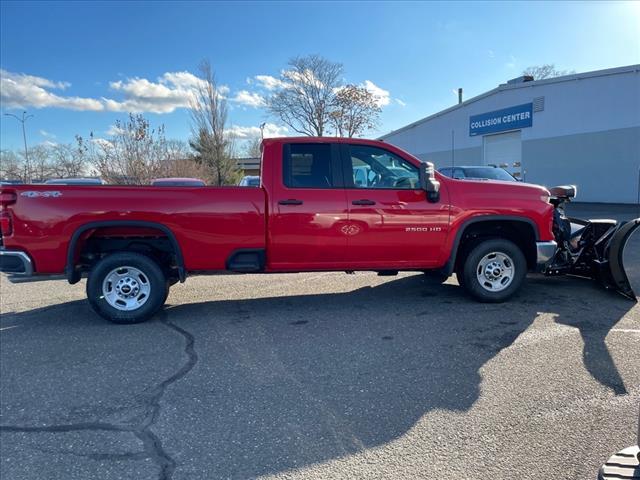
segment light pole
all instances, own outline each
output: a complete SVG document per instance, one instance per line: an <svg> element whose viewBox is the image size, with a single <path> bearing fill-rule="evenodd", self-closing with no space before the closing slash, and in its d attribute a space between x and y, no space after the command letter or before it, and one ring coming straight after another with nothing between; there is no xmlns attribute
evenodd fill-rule
<svg viewBox="0 0 640 480"><path fill-rule="evenodd" d="M30 178L31 171L29 159L28 155L28 151L26 137L25 124L28 119L33 117L35 115L27 115L27 111L23 111L21 118L13 114L5 113L6 116L12 117L19 121L22 125L22 129L24 145L26 166L26 171L27 169L25 181L29 183L31 179Z"/></svg>

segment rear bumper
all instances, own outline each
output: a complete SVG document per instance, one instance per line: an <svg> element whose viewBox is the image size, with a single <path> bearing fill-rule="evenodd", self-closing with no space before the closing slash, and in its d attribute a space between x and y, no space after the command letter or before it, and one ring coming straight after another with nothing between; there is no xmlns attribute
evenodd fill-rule
<svg viewBox="0 0 640 480"><path fill-rule="evenodd" d="M557 243L554 241L547 241L545 242L536 242L537 256L537 266L538 270L543 270L545 266L547 266L553 258L554 255L557 249Z"/></svg>
<svg viewBox="0 0 640 480"><path fill-rule="evenodd" d="M0 249L0 272L8 274L12 276L16 275L23 276L29 276L33 275L33 263L30 257L26 253L19 251L13 251L2 249Z"/></svg>

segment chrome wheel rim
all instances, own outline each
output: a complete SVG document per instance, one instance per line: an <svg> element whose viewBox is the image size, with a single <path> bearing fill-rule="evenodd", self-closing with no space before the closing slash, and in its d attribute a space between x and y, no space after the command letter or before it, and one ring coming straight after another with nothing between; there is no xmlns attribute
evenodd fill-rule
<svg viewBox="0 0 640 480"><path fill-rule="evenodd" d="M149 278L140 270L134 267L128 266L122 266L114 269L106 275L102 285L102 290L103 296L109 305L118 310L123 311L130 311L135 310L143 306L148 300L150 295L151 289Z"/></svg>
<svg viewBox="0 0 640 480"><path fill-rule="evenodd" d="M477 280L484 289L491 292L498 292L507 288L512 283L515 272L515 267L512 258L503 252L491 252L484 256L479 262L476 270Z"/></svg>

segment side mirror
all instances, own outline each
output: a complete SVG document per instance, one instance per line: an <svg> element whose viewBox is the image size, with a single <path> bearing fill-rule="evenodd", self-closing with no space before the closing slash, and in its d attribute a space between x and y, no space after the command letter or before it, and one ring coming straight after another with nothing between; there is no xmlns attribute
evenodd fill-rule
<svg viewBox="0 0 640 480"><path fill-rule="evenodd" d="M430 162L422 162L420 168L420 184L422 189L426 191L427 195L427 200L432 203L438 202L440 198L439 189L440 191L440 183L436 180L434 164Z"/></svg>

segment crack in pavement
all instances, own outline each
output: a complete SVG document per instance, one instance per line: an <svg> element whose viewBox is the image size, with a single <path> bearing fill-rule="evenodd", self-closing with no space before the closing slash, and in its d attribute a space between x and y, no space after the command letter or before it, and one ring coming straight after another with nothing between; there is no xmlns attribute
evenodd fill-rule
<svg viewBox="0 0 640 480"><path fill-rule="evenodd" d="M57 450L41 448L36 447L35 449L43 453L52 454L59 454L70 455L83 458L87 458L98 461L111 460L125 461L128 460L142 460L150 458L145 451L137 452L113 453L79 453L72 450L67 450L57 449Z"/></svg>
<svg viewBox="0 0 640 480"><path fill-rule="evenodd" d="M176 467L176 461L164 450L161 440L151 431L151 427L155 424L159 417L161 408L160 401L167 388L187 375L197 363L198 357L195 347L195 338L191 333L171 322L168 318L167 311L163 310L160 314L160 322L183 337L185 343L183 351L187 357L187 361L172 375L150 389L142 400L146 411L141 421L135 424L125 425L101 422L84 422L58 425L38 426L22 426L0 425L0 432L19 433L62 433L84 431L105 431L126 432L134 434L143 444L144 452L131 452L124 454L95 454L83 455L92 458L107 460L118 460L124 457L133 458L151 458L160 468L159 480L171 480Z"/></svg>
<svg viewBox="0 0 640 480"><path fill-rule="evenodd" d="M86 423L64 424L58 425L40 426L42 427L30 426L20 426L0 425L0 432L35 433L62 433L80 431L114 431L131 432L131 428L129 427L108 423L94 422L88 422Z"/></svg>

